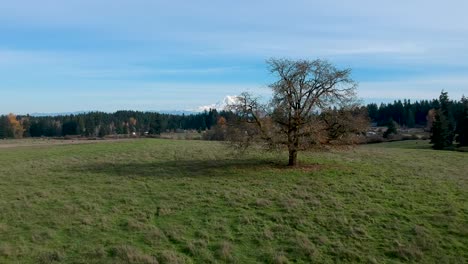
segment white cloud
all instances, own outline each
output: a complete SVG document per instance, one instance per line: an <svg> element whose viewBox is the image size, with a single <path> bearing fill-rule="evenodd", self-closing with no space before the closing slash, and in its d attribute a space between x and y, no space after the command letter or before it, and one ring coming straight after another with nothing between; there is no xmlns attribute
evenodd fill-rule
<svg viewBox="0 0 468 264"><path fill-rule="evenodd" d="M427 76L424 78L421 77L417 78L391 81L369 82L363 82L359 84L358 93L359 96L365 98L381 98L402 99L406 98L411 99L431 99L438 98L442 90L446 90L452 99L460 99L463 94L468 96L468 77L464 76Z"/></svg>
<svg viewBox="0 0 468 264"><path fill-rule="evenodd" d="M145 61L146 57L141 55L131 55L124 54L117 58L111 54L106 53L86 52L69 52L39 51L15 49L0 49L0 67L6 70L19 69L27 72L33 69L39 72L48 71L47 75L52 76L69 78L96 79L122 79L132 77L142 77L150 75L155 76L200 75L207 75L227 73L242 70L239 66L222 67L204 67L194 66L194 68L181 67L176 68L157 66L138 66L138 64Z"/></svg>
<svg viewBox="0 0 468 264"><path fill-rule="evenodd" d="M0 91L29 91L20 95L31 99L24 107L35 104L39 96L45 103L50 98L69 102L57 108L72 107L77 110L83 110L83 105L68 98L76 95L91 101L97 98L90 108L95 109L101 104L110 109L117 106L150 106L152 101L157 107L162 104L186 107L194 107L215 102L227 94L236 94L244 90L256 90L263 85L255 83L265 81L265 76L242 78L248 67L272 56L309 58L326 57L336 63L385 75L387 69L397 69L409 74L407 78L389 76L385 81L361 83L359 92L362 97L421 98L434 98L445 88L454 99L467 92L468 85L463 75L468 69L468 15L468 1L460 0L437 1L433 0L395 1L358 0L352 1L317 1L293 0L288 2L259 0L217 1L99 0L50 0L38 1L17 0L2 2L0 10L0 32L2 36L0 51ZM227 80L213 77L231 72L238 74ZM440 70L441 77L429 74ZM448 75L453 69L457 70L452 77ZM11 93L12 97L18 97L20 93ZM131 98L133 103L126 102L126 97ZM95 47L95 41L102 46Z"/></svg>

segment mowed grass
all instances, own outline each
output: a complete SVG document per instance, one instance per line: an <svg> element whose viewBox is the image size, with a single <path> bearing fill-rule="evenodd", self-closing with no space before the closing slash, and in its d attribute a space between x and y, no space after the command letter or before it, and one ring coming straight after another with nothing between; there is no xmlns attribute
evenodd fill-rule
<svg viewBox="0 0 468 264"><path fill-rule="evenodd" d="M410 262L433 263L467 263L468 256L468 153L432 150L422 141L368 145L345 151L300 153L301 168L285 168L286 157L284 153L253 152L236 157L222 144L216 142L145 139L131 141L77 145L63 145L0 149L0 263L290 263L324 263L347 262L387 263Z"/></svg>

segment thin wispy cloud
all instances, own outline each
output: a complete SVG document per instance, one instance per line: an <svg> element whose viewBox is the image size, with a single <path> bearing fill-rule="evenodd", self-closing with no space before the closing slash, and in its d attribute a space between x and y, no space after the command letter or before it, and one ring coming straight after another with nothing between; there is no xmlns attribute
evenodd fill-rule
<svg viewBox="0 0 468 264"><path fill-rule="evenodd" d="M167 103L171 102L173 109L185 109L199 105L213 104L229 94L237 94L239 87L265 87L271 79L263 62L271 57L308 58L326 58L341 67L351 67L356 80L361 84L358 91L361 97L395 98L436 96L444 88L455 98L468 91L468 85L463 81L468 72L468 15L468 2L460 0L438 1L374 1L368 0L342 1L334 0L321 2L300 0L284 1L202 1L107 0L33 1L19 0L0 3L0 92L19 98L32 94L31 99L0 105L0 112L19 111L67 111L92 109L103 110L139 107L143 105L149 109L167 109ZM71 92L88 94L87 102L61 103L68 102ZM132 102L147 102L138 104L115 99L127 89L133 89ZM161 92L160 83L172 88L173 92Z"/></svg>
<svg viewBox="0 0 468 264"><path fill-rule="evenodd" d="M380 82L364 82L360 83L359 95L363 98L368 99L377 98L400 99L412 99L416 100L421 99L432 99L437 98L442 90L450 90L451 92L450 96L454 99L459 99L464 95L468 94L468 76L426 76L426 78L405 79Z"/></svg>

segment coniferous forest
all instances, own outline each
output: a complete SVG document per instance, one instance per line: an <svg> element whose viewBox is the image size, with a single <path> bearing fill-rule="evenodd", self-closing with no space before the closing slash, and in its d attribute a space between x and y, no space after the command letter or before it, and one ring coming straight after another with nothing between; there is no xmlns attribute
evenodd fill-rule
<svg viewBox="0 0 468 264"><path fill-rule="evenodd" d="M234 114L228 111L212 110L187 115L163 114L152 112L126 111L118 111L114 113L96 112L91 112L73 115L41 116L17 115L12 114L0 116L0 138L54 137L76 136L89 137L104 137L110 135L132 135L136 136L151 135L158 135L164 132L177 132L183 130L207 131L215 126L221 117L228 122L233 118ZM419 127L435 133L431 138L437 148L450 147L451 143L435 143L441 137L441 141L450 142L455 140L462 145L467 145L468 141L466 136L467 126L468 100L464 97L460 100L450 100L446 92L442 92L440 98L431 100L424 100L412 102L406 99L402 101L398 100L387 104L383 103L379 105L374 103L366 105L369 118L373 126L386 126L393 122L400 127L410 128ZM442 136L437 136L437 133L442 133Z"/></svg>
<svg viewBox="0 0 468 264"><path fill-rule="evenodd" d="M178 130L196 130L201 131L208 130L217 123L218 118L222 116L228 120L231 113L226 111L209 110L200 113L188 115L183 115L163 114L152 112L126 111L118 111L114 113L96 112L91 112L73 115L44 116L14 115L15 114L4 115L0 117L0 138L48 137L78 136L89 137L103 137L109 135L156 135L168 131L176 132Z"/></svg>
<svg viewBox="0 0 468 264"><path fill-rule="evenodd" d="M413 102L405 99L404 101L399 100L386 104L383 103L379 105L374 103L368 104L367 107L370 119L378 126L386 126L391 118L395 122L400 126L409 128L418 127L426 127L431 114L431 110L440 109L441 104L439 99L417 101ZM459 101L455 100L449 100L448 105L452 119L457 120L463 113L463 99Z"/></svg>

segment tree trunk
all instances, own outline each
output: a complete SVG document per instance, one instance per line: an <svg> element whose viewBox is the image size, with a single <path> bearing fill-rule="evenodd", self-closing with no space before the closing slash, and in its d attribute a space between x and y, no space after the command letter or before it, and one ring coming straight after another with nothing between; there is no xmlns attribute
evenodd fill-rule
<svg viewBox="0 0 468 264"><path fill-rule="evenodd" d="M288 166L296 166L297 164L297 150L295 149L290 149L289 152L289 159Z"/></svg>

